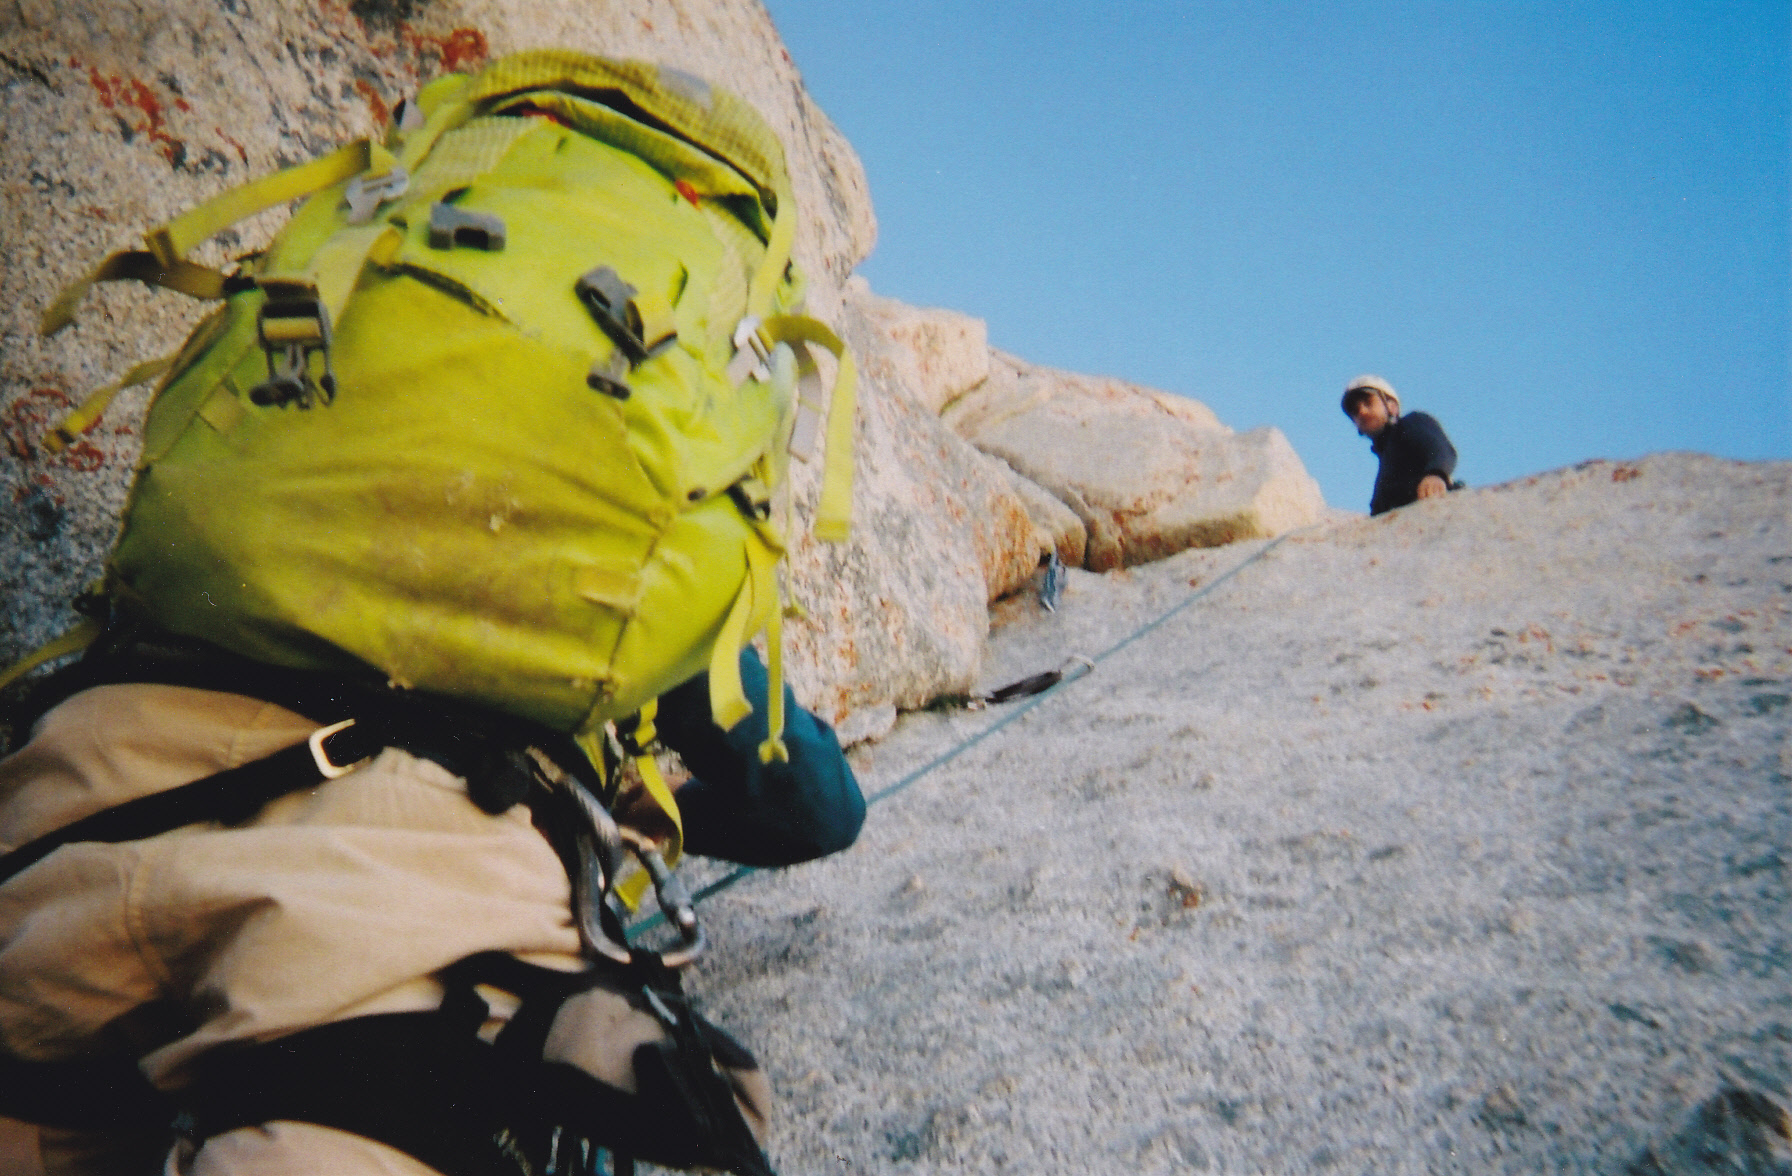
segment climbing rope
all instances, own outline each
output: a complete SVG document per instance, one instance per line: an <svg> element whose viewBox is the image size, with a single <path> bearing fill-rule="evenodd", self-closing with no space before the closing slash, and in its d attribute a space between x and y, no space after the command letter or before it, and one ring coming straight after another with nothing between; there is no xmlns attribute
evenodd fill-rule
<svg viewBox="0 0 1792 1176"><path fill-rule="evenodd" d="M1286 540L1311 528L1302 528L1279 536L1211 581L1192 592L1164 612L1092 658L1074 658L1087 666L1080 672L1059 671L1058 680L1028 698L1004 716L931 759L893 783L867 796L867 808L888 800L1033 711L1102 664L1163 625L1268 554ZM722 877L696 890L692 903L700 903L763 869L759 867L738 866ZM665 921L657 912L630 929L636 933L649 931Z"/></svg>

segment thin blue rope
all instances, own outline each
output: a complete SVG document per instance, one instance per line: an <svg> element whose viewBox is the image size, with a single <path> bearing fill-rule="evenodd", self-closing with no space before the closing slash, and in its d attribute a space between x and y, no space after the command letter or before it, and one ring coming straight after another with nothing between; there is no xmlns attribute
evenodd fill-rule
<svg viewBox="0 0 1792 1176"><path fill-rule="evenodd" d="M1058 683L1035 695L997 721L915 769L894 783L872 794L866 802L868 808L896 795L1045 703L1061 691L1089 675L1085 674ZM1167 611L1091 659L1091 667L1097 666L1146 636L1268 554L1283 542L1306 527L1278 537L1210 582L1194 591ZM761 867L739 866L721 878L702 887L693 894L693 904L700 903L751 875L762 871ZM664 917L656 913L630 930L636 932L651 930L664 922Z"/></svg>

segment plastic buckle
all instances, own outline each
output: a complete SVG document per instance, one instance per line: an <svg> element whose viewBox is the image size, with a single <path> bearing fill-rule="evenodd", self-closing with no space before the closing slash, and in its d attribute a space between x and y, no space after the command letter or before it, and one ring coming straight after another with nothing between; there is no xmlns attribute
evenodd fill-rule
<svg viewBox="0 0 1792 1176"><path fill-rule="evenodd" d="M306 740L318 773L325 779L336 779L348 774L367 760L360 760L345 766L332 763L322 745L331 736L356 724L352 718L317 729Z"/></svg>
<svg viewBox="0 0 1792 1176"><path fill-rule="evenodd" d="M736 505L747 518L762 522L770 518L772 506L772 496L769 488L757 478L748 477L730 486L727 492Z"/></svg>
<svg viewBox="0 0 1792 1176"><path fill-rule="evenodd" d="M436 202L431 208L428 229L428 244L432 249L446 250L462 246L493 252L504 250L507 242L507 231L504 221L494 214L464 210L445 202Z"/></svg>
<svg viewBox="0 0 1792 1176"><path fill-rule="evenodd" d="M355 225L370 222L380 206L404 195L409 185L408 172L401 166L395 166L388 172L379 176L357 175L348 182L345 195L348 210L347 223Z"/></svg>
<svg viewBox="0 0 1792 1176"><path fill-rule="evenodd" d="M638 291L609 266L599 266L582 275L575 284L575 293L599 326L633 366L648 358L648 349L640 313L633 301Z"/></svg>
<svg viewBox="0 0 1792 1176"><path fill-rule="evenodd" d="M415 97L407 96L402 98L392 112L392 121L395 129L402 133L411 132L422 129L425 125L426 119Z"/></svg>
<svg viewBox="0 0 1792 1176"><path fill-rule="evenodd" d="M589 387L619 400L627 400L633 392L625 379L631 369L626 357L618 349L606 358L594 362L587 374L586 381Z"/></svg>
<svg viewBox="0 0 1792 1176"><path fill-rule="evenodd" d="M750 377L761 382L771 379L769 362L771 351L759 334L762 320L749 314L740 320L732 336L735 353L727 368L727 375L736 387Z"/></svg>
<svg viewBox="0 0 1792 1176"><path fill-rule="evenodd" d="M270 290L257 318L258 339L267 359L269 378L250 389L250 401L260 406L296 404L303 410L313 405L312 388L317 388L325 405L333 402L336 385L330 358L331 332L328 311L314 290L303 289L292 291ZM316 351L323 356L323 374L313 383L309 369L309 355Z"/></svg>

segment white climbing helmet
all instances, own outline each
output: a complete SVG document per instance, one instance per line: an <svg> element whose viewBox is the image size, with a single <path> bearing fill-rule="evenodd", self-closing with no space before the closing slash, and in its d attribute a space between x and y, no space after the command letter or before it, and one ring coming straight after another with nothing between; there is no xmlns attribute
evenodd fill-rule
<svg viewBox="0 0 1792 1176"><path fill-rule="evenodd" d="M1391 384L1380 376L1365 373L1356 377L1348 382L1341 401L1341 407L1349 416L1349 404L1354 394L1360 391L1377 391L1392 402L1393 415L1398 415L1401 408L1399 395Z"/></svg>

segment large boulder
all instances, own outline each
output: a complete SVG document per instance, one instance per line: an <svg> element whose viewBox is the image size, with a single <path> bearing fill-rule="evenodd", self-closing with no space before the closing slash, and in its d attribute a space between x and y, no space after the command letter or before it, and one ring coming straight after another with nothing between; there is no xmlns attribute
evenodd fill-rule
<svg viewBox="0 0 1792 1176"><path fill-rule="evenodd" d="M1326 510L1318 487L1280 431L1269 427L1236 435L1199 402L1110 379L1062 373L995 352L987 380L947 405L942 419L984 452L997 456L1070 507L1086 527L1085 567L1096 572L1151 561L1190 548L1272 536L1318 521Z"/></svg>
<svg viewBox="0 0 1792 1176"><path fill-rule="evenodd" d="M865 346L860 355L861 368L887 384L900 389L929 413L937 415L947 404L985 381L991 369L986 324L980 319L947 309L919 308L873 293L864 277L855 275L847 280L845 295L865 324Z"/></svg>
<svg viewBox="0 0 1792 1176"><path fill-rule="evenodd" d="M1034 570L1046 543L1003 468L945 427L917 396L912 365L888 362L901 349L884 334L885 322L849 288L839 321L844 338L860 360L862 385L853 537L839 549L800 538L792 552L795 592L814 623L789 628L792 679L806 686L805 702L844 724L844 737L879 736L895 719L896 710L920 707L940 694L968 692L979 674L990 601L1019 587ZM798 493L805 491L812 472L798 466Z"/></svg>

